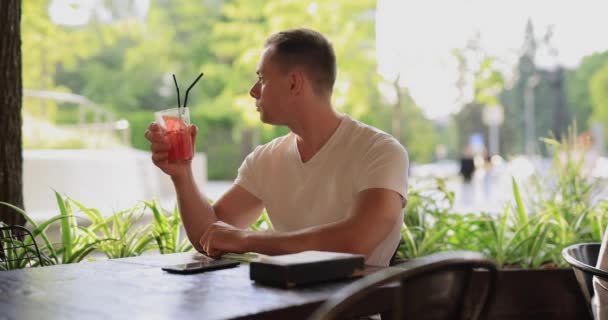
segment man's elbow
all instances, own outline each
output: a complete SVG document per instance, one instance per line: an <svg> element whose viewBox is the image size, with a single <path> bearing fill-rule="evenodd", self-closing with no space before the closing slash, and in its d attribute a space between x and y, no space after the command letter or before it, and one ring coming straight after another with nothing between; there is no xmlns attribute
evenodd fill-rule
<svg viewBox="0 0 608 320"><path fill-rule="evenodd" d="M370 257L374 251L391 233L394 230L396 221L391 216L383 219L379 218L375 227L376 229L372 229L373 227L366 228L366 230L355 235L352 235L348 245L348 250L352 253L364 255L366 259Z"/></svg>
<svg viewBox="0 0 608 320"><path fill-rule="evenodd" d="M359 239L353 239L347 243L344 249L344 252L349 253L363 255L366 259L370 257L376 247L376 244L369 241L363 237L356 237Z"/></svg>

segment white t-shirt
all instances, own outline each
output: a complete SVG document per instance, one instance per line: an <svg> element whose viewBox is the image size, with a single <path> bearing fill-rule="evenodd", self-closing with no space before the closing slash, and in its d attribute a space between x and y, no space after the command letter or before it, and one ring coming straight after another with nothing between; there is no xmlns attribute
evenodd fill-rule
<svg viewBox="0 0 608 320"><path fill-rule="evenodd" d="M344 115L339 126L322 148L308 162L302 162L297 145L295 134L289 133L255 149L245 160L241 166L235 183L241 186L258 198L262 200L275 230L280 231L292 231L342 220L352 214L358 192L372 188L381 188L393 190L401 195L405 204L407 188L408 155L405 149L398 141L388 134ZM399 218L391 231L367 259L366 263L372 265L387 266L398 244L403 218L403 210L399 211Z"/></svg>

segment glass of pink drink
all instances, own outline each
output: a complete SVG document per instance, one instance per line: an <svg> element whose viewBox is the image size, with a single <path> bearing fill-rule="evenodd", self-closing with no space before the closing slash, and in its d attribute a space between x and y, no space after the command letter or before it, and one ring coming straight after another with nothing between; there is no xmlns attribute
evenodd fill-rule
<svg viewBox="0 0 608 320"><path fill-rule="evenodd" d="M192 137L190 131L190 125L189 108L173 108L154 113L156 120L164 130L170 146L168 153L168 160L171 162L186 160L191 160L193 156L193 148Z"/></svg>

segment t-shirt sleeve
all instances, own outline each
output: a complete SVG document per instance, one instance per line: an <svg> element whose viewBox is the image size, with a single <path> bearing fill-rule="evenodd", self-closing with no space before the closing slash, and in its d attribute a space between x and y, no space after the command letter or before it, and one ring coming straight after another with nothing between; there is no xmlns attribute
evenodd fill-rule
<svg viewBox="0 0 608 320"><path fill-rule="evenodd" d="M259 178L261 175L261 169L257 163L260 163L259 159L261 156L261 149L262 148L258 147L247 156L239 168L237 177L235 181L235 184L239 185L259 199L263 199L262 196L261 181Z"/></svg>
<svg viewBox="0 0 608 320"><path fill-rule="evenodd" d="M356 191L359 192L367 189L376 188L382 188L392 190L400 194L403 199L403 205L406 205L407 197L409 158L407 152L403 146L393 138L386 138L379 141L376 141L364 155L361 163L361 167L356 184Z"/></svg>

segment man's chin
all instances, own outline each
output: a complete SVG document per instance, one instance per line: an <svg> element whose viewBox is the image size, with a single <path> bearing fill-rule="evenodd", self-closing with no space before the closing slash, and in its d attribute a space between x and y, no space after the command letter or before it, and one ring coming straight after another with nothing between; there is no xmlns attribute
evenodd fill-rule
<svg viewBox="0 0 608 320"><path fill-rule="evenodd" d="M283 125L274 120L269 118L270 117L265 116L264 113L260 112L260 118L261 122L266 123L264 124L275 125Z"/></svg>
<svg viewBox="0 0 608 320"><path fill-rule="evenodd" d="M273 125L277 125L277 124L269 120L262 117L260 117L261 122L265 124Z"/></svg>
<svg viewBox="0 0 608 320"><path fill-rule="evenodd" d="M258 110L259 114L260 121L267 124L272 124L270 123L269 123L267 118L261 110Z"/></svg>

